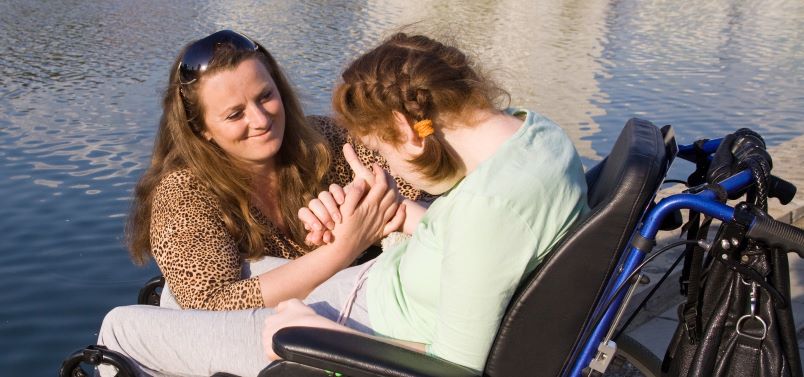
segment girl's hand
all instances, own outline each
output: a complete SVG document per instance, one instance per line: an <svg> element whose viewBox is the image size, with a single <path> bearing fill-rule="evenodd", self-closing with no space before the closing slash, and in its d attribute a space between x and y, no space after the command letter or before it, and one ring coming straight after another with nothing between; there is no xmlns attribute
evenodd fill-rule
<svg viewBox="0 0 804 377"><path fill-rule="evenodd" d="M386 175L386 179L389 189L393 190L399 203L405 203L406 213L401 226L395 227L390 223L384 230L384 236L396 231L400 231L412 235L430 203L425 205L405 198L399 193L396 181L390 175ZM344 156L351 169L355 172L355 181L359 178L363 178L370 183L371 170L363 166L353 148L350 144L345 144L343 147ZM332 192L337 202L339 197L336 192ZM344 189L348 191L349 185Z"/></svg>
<svg viewBox="0 0 804 377"><path fill-rule="evenodd" d="M270 361L281 359L273 350L273 337L276 332L285 327L298 326L325 328L340 330L345 328L324 317L318 315L313 310L298 299L292 299L278 303L275 314L266 317L262 331L262 342L266 358Z"/></svg>
<svg viewBox="0 0 804 377"><path fill-rule="evenodd" d="M347 143L343 147L343 152L345 159L355 174L355 181L361 179L365 180L368 184L373 186L374 182L382 182L385 184L384 188L392 194L395 201L400 205L403 203L404 197L400 194L395 180L388 174L380 168L378 164L372 164L372 169L365 167L360 161L352 145ZM352 184L344 188L336 187L336 190L330 190L336 202L342 203L345 196L345 192L349 190ZM383 237L400 229L402 225L397 225L397 218L393 217L383 230ZM377 171L382 172L382 180L377 179ZM403 225L405 219L403 214L401 220Z"/></svg>
<svg viewBox="0 0 804 377"><path fill-rule="evenodd" d="M347 143L343 147L343 152L345 159L354 173L355 173L355 180L362 179L371 184L374 175L372 170L363 165L360 161L352 145ZM391 176L386 174L385 178L388 185L388 189L393 190L398 200L397 201L401 203L404 198L398 191L398 188L395 180ZM346 191L352 185L350 184L346 186Z"/></svg>
<svg viewBox="0 0 804 377"><path fill-rule="evenodd" d="M276 332L285 327L298 326L322 328L354 333L370 337L319 315L312 309L296 298L278 303L276 310L276 314L266 317L262 331L262 338L263 350L268 361L274 361L281 358L273 351L273 338ZM373 337L375 339L396 344L410 349L417 352L425 352L425 344L386 338L381 339Z"/></svg>
<svg viewBox="0 0 804 377"><path fill-rule="evenodd" d="M373 180L373 176L372 171L361 163L352 145L348 143L342 147L343 154L346 161L355 175L354 181L353 182L361 179L367 181Z"/></svg>

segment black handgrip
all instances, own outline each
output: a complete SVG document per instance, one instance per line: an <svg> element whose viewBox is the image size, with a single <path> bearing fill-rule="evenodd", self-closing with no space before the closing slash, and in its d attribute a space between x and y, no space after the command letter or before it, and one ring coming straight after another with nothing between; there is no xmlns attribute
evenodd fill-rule
<svg viewBox="0 0 804 377"><path fill-rule="evenodd" d="M768 180L769 192L769 197L774 197L778 199L782 205L788 204L794 197L796 193L797 189L795 185L781 178L771 175Z"/></svg>
<svg viewBox="0 0 804 377"><path fill-rule="evenodd" d="M767 216L755 216L754 220L749 228L747 235L748 237L766 244L771 247L778 247L787 252L792 251L796 252L801 258L804 258L804 230L789 224L784 223L773 219Z"/></svg>

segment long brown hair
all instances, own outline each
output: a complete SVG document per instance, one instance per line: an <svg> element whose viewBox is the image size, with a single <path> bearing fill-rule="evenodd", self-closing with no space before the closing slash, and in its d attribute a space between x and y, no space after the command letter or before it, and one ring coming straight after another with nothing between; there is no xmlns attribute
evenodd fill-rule
<svg viewBox="0 0 804 377"><path fill-rule="evenodd" d="M439 130L456 120L472 123L462 115L478 109L492 110L497 108L500 98L507 98L508 94L489 79L483 76L478 68L469 57L457 48L437 41L426 36L396 33L378 46L352 62L342 74L342 82L336 87L333 97L333 108L340 123L356 136L373 135L388 143L397 144L401 141L401 134L393 125L393 110L401 113L411 125L423 120L431 120L436 132L424 139L424 149L422 154L410 161L422 174L436 181L453 176L459 170L459 162L453 149L447 144Z"/></svg>
<svg viewBox="0 0 804 377"><path fill-rule="evenodd" d="M187 169L218 199L226 228L239 243L239 248L246 258L255 258L264 255L264 239L267 229L257 221L250 210L253 191L251 174L215 144L203 138L202 133L205 128L202 104L198 95L199 84L203 77L219 71L233 69L242 61L255 57L264 64L274 81L282 99L286 120L283 142L277 154L277 164L279 183L279 206L283 219L290 229L290 238L302 246L306 232L297 217L297 210L307 204L317 192L321 191L331 158L325 139L307 123L296 95L276 61L262 46L256 51L242 51L229 44L218 45L208 67L192 84L181 84L178 69L181 59L190 44L184 47L171 67L169 81L162 100L163 110L155 140L151 163L136 186L131 210L126 229L126 235L130 254L135 263L144 264L151 255L150 232L152 202L154 189L166 175L179 169Z"/></svg>

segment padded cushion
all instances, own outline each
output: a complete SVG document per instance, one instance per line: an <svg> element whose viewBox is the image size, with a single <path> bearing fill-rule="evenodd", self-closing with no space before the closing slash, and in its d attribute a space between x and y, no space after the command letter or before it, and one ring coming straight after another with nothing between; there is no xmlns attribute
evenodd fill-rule
<svg viewBox="0 0 804 377"><path fill-rule="evenodd" d="M588 199L591 212L577 222L565 238L519 288L506 313L487 361L484 376L545 376L558 375L564 369L573 350L582 338L585 323L590 320L595 303L600 300L607 279L612 273L621 254L643 213L651 202L666 172L668 163L662 134L652 123L632 118L623 129L610 155L587 173Z"/></svg>
<svg viewBox="0 0 804 377"><path fill-rule="evenodd" d="M274 376L289 377L335 377L334 373L328 373L326 369L321 369L293 362L283 361L271 364L259 373L258 377L270 377Z"/></svg>
<svg viewBox="0 0 804 377"><path fill-rule="evenodd" d="M373 338L362 335L326 329L301 327L290 327L279 330L273 337L273 346L276 353L284 360L273 364L260 372L260 377L281 376L314 376L320 374L310 373L312 367L341 373L348 376L357 377L391 376L400 377L420 377L429 376L452 377L470 377L475 375L474 371L460 365L440 359Z"/></svg>

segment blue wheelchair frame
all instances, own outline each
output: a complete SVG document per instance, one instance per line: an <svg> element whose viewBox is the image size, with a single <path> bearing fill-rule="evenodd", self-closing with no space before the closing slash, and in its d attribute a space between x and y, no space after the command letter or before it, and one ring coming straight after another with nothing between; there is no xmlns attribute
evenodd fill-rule
<svg viewBox="0 0 804 377"><path fill-rule="evenodd" d="M584 369L588 367L599 354L599 350L610 335L612 326L616 326L617 313L621 310L627 293L624 287L638 282L629 282L629 279L650 252L650 247L641 246L649 250L643 250L632 244L627 252L623 254L618 271L608 282L606 292L601 301L602 305L611 302L607 307L597 306L596 311L600 319L593 327L587 339L573 356L571 363L572 367L565 375L574 377L583 375ZM707 189L695 194L687 193L673 195L663 199L644 213L641 227L637 231L640 237L650 243L654 243L664 217L681 209L691 209L725 222L735 221L735 208L716 201L717 193ZM739 192L752 184L752 174L750 170L744 170L719 183L728 194ZM673 149L677 157L693 162L696 158L693 145L683 145ZM723 139L714 139L703 143L701 148L708 156L715 152Z"/></svg>

